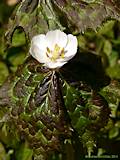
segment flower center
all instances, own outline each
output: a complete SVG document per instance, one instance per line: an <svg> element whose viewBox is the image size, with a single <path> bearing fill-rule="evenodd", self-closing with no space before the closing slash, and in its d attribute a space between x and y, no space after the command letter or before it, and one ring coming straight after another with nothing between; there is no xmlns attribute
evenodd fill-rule
<svg viewBox="0 0 120 160"><path fill-rule="evenodd" d="M64 58L65 53L64 48L59 47L58 43L57 45L56 43L53 50L50 50L47 46L46 51L47 49L46 53L47 57L48 57L53 61L54 61L59 58Z"/></svg>

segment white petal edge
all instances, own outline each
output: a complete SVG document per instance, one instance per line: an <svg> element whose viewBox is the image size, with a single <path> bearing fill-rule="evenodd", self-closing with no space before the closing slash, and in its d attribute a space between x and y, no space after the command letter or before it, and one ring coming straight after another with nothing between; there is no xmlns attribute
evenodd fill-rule
<svg viewBox="0 0 120 160"><path fill-rule="evenodd" d="M67 42L67 35L63 32L59 30L55 30L53 31L49 31L46 35L46 39L48 47L52 50L54 49L55 44L57 44L62 48L64 48L66 46Z"/></svg>
<svg viewBox="0 0 120 160"><path fill-rule="evenodd" d="M49 68L53 69L57 68L61 68L63 65L67 63L68 62L47 62L49 63L45 63L44 65Z"/></svg>
<svg viewBox="0 0 120 160"><path fill-rule="evenodd" d="M32 39L31 44L30 51L29 51L32 56L41 63L46 63L44 62L48 61L48 59L46 55L46 44L45 35L43 34L39 34L41 35L34 36Z"/></svg>
<svg viewBox="0 0 120 160"><path fill-rule="evenodd" d="M46 40L46 36L44 34L40 34L38 35L37 35L32 38L31 45L35 45L41 50L45 50L47 46Z"/></svg>
<svg viewBox="0 0 120 160"><path fill-rule="evenodd" d="M76 55L77 51L78 42L76 36L74 36L70 34L68 36L68 42L65 48L65 53L66 51L64 61L67 61L74 57Z"/></svg>
<svg viewBox="0 0 120 160"><path fill-rule="evenodd" d="M39 46L37 46L34 44L33 44L30 49L30 51L29 51L32 56L38 61L41 63L46 63L46 61L49 61L48 57L46 55L46 50L41 50L37 47Z"/></svg>

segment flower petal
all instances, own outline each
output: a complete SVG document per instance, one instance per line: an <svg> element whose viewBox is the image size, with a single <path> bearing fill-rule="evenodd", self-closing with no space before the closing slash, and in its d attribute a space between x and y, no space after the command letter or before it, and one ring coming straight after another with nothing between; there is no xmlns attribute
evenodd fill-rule
<svg viewBox="0 0 120 160"><path fill-rule="evenodd" d="M32 39L32 40L31 44L34 45L34 44L38 46L39 49L44 50L45 50L47 46L46 39L44 34L39 34L41 35L34 36Z"/></svg>
<svg viewBox="0 0 120 160"><path fill-rule="evenodd" d="M34 36L32 39L30 50L30 54L37 60L41 63L46 63L44 62L48 61L48 59L46 55L46 44L45 35L43 34L41 34L37 36Z"/></svg>
<svg viewBox="0 0 120 160"><path fill-rule="evenodd" d="M33 45L32 45L30 49L30 53L35 59L41 63L47 63L45 62L49 60L47 56L46 55L46 50L41 50L37 47L39 46Z"/></svg>
<svg viewBox="0 0 120 160"><path fill-rule="evenodd" d="M74 36L70 34L68 36L63 32L59 30L55 30L53 31L49 31L46 35L42 34L38 35L34 37L33 38L31 44L30 50L30 54L37 60L41 63L44 63L45 66L52 69L59 68L66 64L68 60L69 60L76 54L77 50L77 44L78 46L77 38ZM54 57L57 53L58 51L58 56L56 57ZM63 57L62 54L62 50L63 52ZM60 51L59 49L60 46ZM55 47L56 45L56 49Z"/></svg>
<svg viewBox="0 0 120 160"><path fill-rule="evenodd" d="M50 61L50 62L43 64L47 67L53 69L62 67L63 65L67 63L68 62L63 61L65 62L54 62Z"/></svg>
<svg viewBox="0 0 120 160"><path fill-rule="evenodd" d="M55 45L56 43L59 47L64 48L66 46L67 42L67 35L63 32L59 30L55 30L53 31L49 31L46 35L46 39L48 47L52 50L53 50Z"/></svg>
<svg viewBox="0 0 120 160"><path fill-rule="evenodd" d="M65 53L66 51L64 60L68 61L69 60L73 57L74 57L77 52L77 48L78 44L77 39L76 37L70 34L68 36L68 42L65 48Z"/></svg>

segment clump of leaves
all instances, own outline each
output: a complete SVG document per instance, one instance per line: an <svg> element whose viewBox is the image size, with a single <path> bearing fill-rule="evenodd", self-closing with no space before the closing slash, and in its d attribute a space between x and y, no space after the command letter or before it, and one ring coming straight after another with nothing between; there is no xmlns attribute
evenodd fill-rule
<svg viewBox="0 0 120 160"><path fill-rule="evenodd" d="M110 145L111 146L113 138L119 139L119 122L115 119L119 117L119 80L111 81L109 77L119 79L111 73L110 67L114 67L115 63L119 60L119 55L115 56L113 55L118 54L118 38L115 37L114 27L117 26L115 21L108 22L106 28L105 26L95 33L96 29L101 26L106 19L113 18L119 20L120 14L119 6L120 4L118 0L113 0L107 1L103 0L89 1L76 0L68 1L58 0L54 1L50 0L46 1L32 0L33 1L25 0L18 4L15 12L9 22L9 29L6 35L7 49L5 59L9 68L9 72L13 72L17 70L17 72L11 74L0 89L0 104L1 110L0 114L1 120L1 127L3 130L6 125L7 128L6 132L2 132L6 140L9 136L9 133L16 137L14 144L1 139L1 142L5 144L7 148L11 147L15 152L11 153L14 159L32 159L32 153L35 159L65 159L78 160L83 158L87 154L90 156L96 149L99 155L100 148L104 150L109 153L112 151L103 144L109 140L104 138L107 133L109 133ZM44 67L31 57L25 54L28 50L30 40L34 35L46 32L57 28L63 30L67 33L71 33L77 35L79 46L77 56L64 66L58 71L52 71ZM89 28L93 29L93 31L84 32ZM105 68L110 75L106 76ZM21 66L17 67L20 63L24 63ZM84 36L80 34L85 32ZM101 137L104 141L100 141ZM20 147L15 147L19 144Z"/></svg>

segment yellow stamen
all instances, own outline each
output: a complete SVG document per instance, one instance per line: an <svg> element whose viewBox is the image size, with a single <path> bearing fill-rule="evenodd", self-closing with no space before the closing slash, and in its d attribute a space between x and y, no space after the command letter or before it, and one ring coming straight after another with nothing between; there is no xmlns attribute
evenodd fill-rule
<svg viewBox="0 0 120 160"><path fill-rule="evenodd" d="M52 54L53 59L56 60L59 56L60 48L56 43L53 51Z"/></svg>
<svg viewBox="0 0 120 160"><path fill-rule="evenodd" d="M64 48L60 48L57 44L55 44L54 49L52 52L48 47L46 48L47 50L46 54L48 58L49 57L52 61L54 61L59 58L62 57L60 58L64 58L65 53Z"/></svg>

